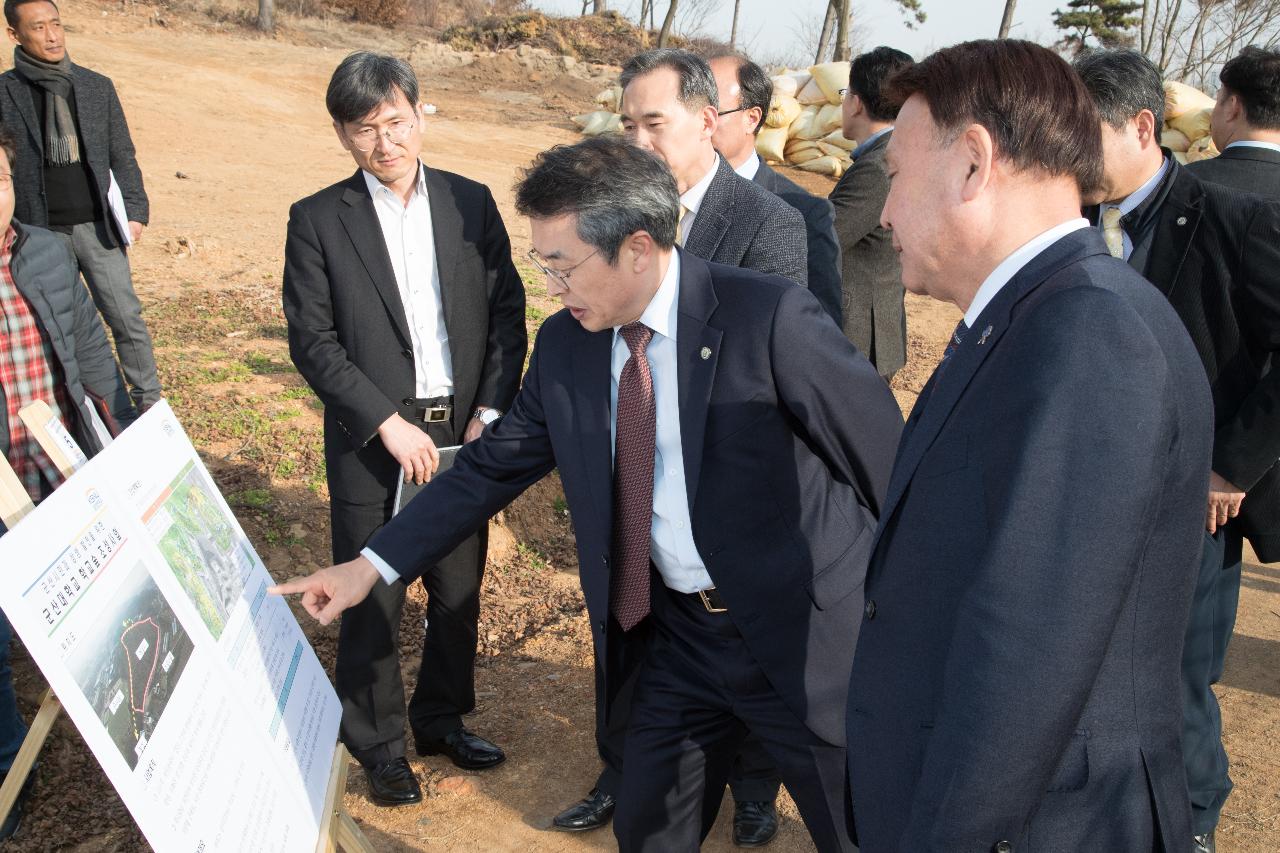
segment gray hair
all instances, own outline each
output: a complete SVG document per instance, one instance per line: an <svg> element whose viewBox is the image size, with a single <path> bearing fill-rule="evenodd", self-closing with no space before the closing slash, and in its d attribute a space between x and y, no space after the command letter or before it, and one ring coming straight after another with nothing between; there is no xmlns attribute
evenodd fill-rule
<svg viewBox="0 0 1280 853"><path fill-rule="evenodd" d="M1119 129L1145 109L1153 113L1157 134L1163 123L1166 97L1160 70L1144 55L1133 49L1093 50L1075 59L1073 66L1082 79L1095 102L1102 119L1113 128Z"/></svg>
<svg viewBox="0 0 1280 853"><path fill-rule="evenodd" d="M418 79L409 63L392 55L360 50L347 56L333 72L326 94L326 107L332 118L339 123L356 122L384 104L392 103L399 91L415 108L419 100Z"/></svg>
<svg viewBox="0 0 1280 853"><path fill-rule="evenodd" d="M623 67L619 85L624 89L637 77L662 68L667 68L676 72L679 78L679 88L678 101L692 112L709 105L719 110L718 91L714 76L706 60L688 51L670 48L662 48L644 52L631 57Z"/></svg>
<svg viewBox="0 0 1280 853"><path fill-rule="evenodd" d="M556 146L538 155L516 186L516 210L522 215L543 220L564 215L577 216L576 231L579 238L595 248L610 265L616 263L623 240L636 232L645 231L660 248L669 249L674 245L680 204L676 182L664 161L618 136L598 136L574 144Z"/></svg>

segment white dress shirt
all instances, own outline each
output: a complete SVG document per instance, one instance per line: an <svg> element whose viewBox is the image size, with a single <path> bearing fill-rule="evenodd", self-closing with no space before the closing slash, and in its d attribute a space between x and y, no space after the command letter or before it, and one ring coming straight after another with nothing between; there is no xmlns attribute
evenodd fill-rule
<svg viewBox="0 0 1280 853"><path fill-rule="evenodd" d="M1266 149L1280 153L1280 144L1277 144L1263 141L1247 140L1239 140L1229 144L1222 150L1226 150L1235 147L1253 147Z"/></svg>
<svg viewBox="0 0 1280 853"><path fill-rule="evenodd" d="M735 172L745 179L753 181L761 166L761 161L757 153L753 151L748 159L742 164L735 168Z"/></svg>
<svg viewBox="0 0 1280 853"><path fill-rule="evenodd" d="M1160 168L1149 180L1119 203L1104 203L1100 205L1097 228L1101 231L1103 227L1103 215L1109 208L1119 208L1122 215L1126 215L1141 205L1151 194L1172 167L1172 159L1165 158ZM1122 227L1123 247L1123 259L1127 261L1132 254L1134 246L1128 233Z"/></svg>
<svg viewBox="0 0 1280 853"><path fill-rule="evenodd" d="M454 389L447 330L445 324L434 238L424 167L420 163L418 177L407 206L399 196L367 171L363 172L390 259L409 329L415 364L415 398L427 398L451 395Z"/></svg>
<svg viewBox="0 0 1280 853"><path fill-rule="evenodd" d="M706 175L697 183L680 196L680 201L686 212L680 222L680 245L685 245L690 234L699 209L711 183L718 172L720 161L718 153L716 158Z"/></svg>
<svg viewBox="0 0 1280 853"><path fill-rule="evenodd" d="M655 332L645 350L654 386L656 417L651 558L667 587L682 593L694 593L714 586L694 543L684 469L677 376L677 335L680 276L680 252L673 252L670 264L657 292L638 320ZM631 350L614 326L611 360L610 406L611 410L611 449L616 442L617 383ZM395 570L370 549L366 548L361 553L372 562L387 584L401 579Z"/></svg>
<svg viewBox="0 0 1280 853"><path fill-rule="evenodd" d="M1033 238L1006 257L986 278L976 293L964 316L965 327L972 327L985 308L1006 284L1029 262L1054 243L1063 237L1080 229L1089 227L1089 221L1083 218L1075 218L1058 225Z"/></svg>

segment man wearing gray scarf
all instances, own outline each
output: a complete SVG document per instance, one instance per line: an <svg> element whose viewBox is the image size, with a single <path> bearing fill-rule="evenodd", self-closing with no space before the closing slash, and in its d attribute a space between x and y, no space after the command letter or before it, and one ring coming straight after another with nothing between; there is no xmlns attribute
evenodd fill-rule
<svg viewBox="0 0 1280 853"><path fill-rule="evenodd" d="M13 177L17 217L25 223L43 226L58 234L73 255L96 304L112 334L131 396L138 409L145 410L162 396L150 339L132 281L126 246L139 239L149 214L148 202L129 132L115 88L108 78L70 62L58 9L52 0L4 0L4 11L10 38L15 41L14 68L0 76L0 123L16 137L18 147Z"/></svg>

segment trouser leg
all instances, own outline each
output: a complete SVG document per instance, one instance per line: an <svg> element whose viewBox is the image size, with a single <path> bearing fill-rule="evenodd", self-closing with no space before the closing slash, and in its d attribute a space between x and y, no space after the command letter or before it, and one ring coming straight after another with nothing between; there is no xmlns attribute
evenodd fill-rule
<svg viewBox="0 0 1280 853"><path fill-rule="evenodd" d="M781 781L771 756L753 732L747 738L734 761L729 782L735 802L773 802L777 797Z"/></svg>
<svg viewBox="0 0 1280 853"><path fill-rule="evenodd" d="M0 610L0 774L8 771L27 733L27 727L18 711L12 681L12 673L10 665L10 644L12 637L12 629L4 613Z"/></svg>

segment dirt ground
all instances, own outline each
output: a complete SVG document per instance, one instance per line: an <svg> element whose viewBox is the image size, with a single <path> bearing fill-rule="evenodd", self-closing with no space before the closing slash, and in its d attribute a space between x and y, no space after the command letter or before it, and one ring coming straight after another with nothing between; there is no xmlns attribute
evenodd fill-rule
<svg viewBox="0 0 1280 853"><path fill-rule="evenodd" d="M527 66L511 53L464 66L433 60L416 35L283 16L283 34L270 40L245 28L245 8L212 5L186 16L145 6L80 3L63 5L71 57L114 78L132 129L152 204L152 223L132 257L168 396L270 568L281 579L328 562L328 531L318 403L289 363L278 296L288 204L350 174L354 165L335 141L322 101L331 68L351 49L376 46L416 56L428 101L437 105L424 153L430 165L460 172L490 185L507 220L517 259L528 249L528 226L513 213L511 187L517 173L540 149L576 138L566 116L586 109L608 71L581 66L568 73ZM354 764L345 803L378 850L577 851L614 849L608 830L574 837L545 831L553 814L585 793L599 769L591 735L593 706L590 639L576 579L571 527L554 477L532 489L495 522L483 609L476 710L467 723L505 746L510 760L487 774L461 773L442 759L413 760L430 793L422 805L393 811L370 806L363 778ZM1236 786L1217 839L1223 853L1271 853L1280 844L1280 566L1249 565L1221 696ZM145 850L146 844L74 729L63 718L43 753L36 795L11 850ZM910 361L893 386L906 411L935 364L958 313L950 307L909 296ZM402 641L406 673L416 669L424 606L416 590L406 610ZM39 675L20 651L14 664L21 703L29 718L44 687ZM784 803L783 829L771 849L781 852L813 849L790 803ZM541 283L528 275L530 329L554 309ZM337 630L307 628L322 660L331 663ZM726 808L705 849L732 851ZM831 181L796 172L797 179L825 194Z"/></svg>

